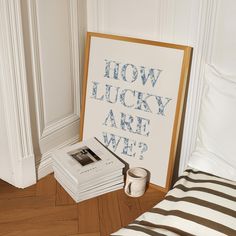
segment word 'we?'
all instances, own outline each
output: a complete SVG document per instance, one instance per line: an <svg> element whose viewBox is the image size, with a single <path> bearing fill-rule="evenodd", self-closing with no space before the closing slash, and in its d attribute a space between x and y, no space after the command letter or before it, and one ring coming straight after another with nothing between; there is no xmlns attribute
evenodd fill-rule
<svg viewBox="0 0 236 236"><path fill-rule="evenodd" d="M118 150L123 155L130 157L138 157L138 159L143 160L144 158L144 153L147 152L148 148L148 146L146 143L117 135L111 134L113 133L102 132L103 137L103 141L106 146L106 147L111 148L112 151L115 152Z"/></svg>

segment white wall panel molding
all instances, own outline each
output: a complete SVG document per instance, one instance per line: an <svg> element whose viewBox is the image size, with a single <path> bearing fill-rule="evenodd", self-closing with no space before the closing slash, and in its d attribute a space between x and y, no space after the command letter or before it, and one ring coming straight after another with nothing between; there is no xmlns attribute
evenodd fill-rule
<svg viewBox="0 0 236 236"><path fill-rule="evenodd" d="M56 147L54 146L59 146L67 140L72 139L70 138L78 137L79 135L79 125L78 121L76 121L67 126L61 127L60 129L53 133L55 134L51 135L50 135L44 138L40 139L40 153L37 153L37 162L39 158L40 159L42 153L42 156L46 153L50 151Z"/></svg>
<svg viewBox="0 0 236 236"><path fill-rule="evenodd" d="M88 0L87 3L87 10L88 14L87 15L88 31L101 32L101 33L105 31L105 7L106 5L105 0ZM109 5L109 2L108 3Z"/></svg>
<svg viewBox="0 0 236 236"><path fill-rule="evenodd" d="M187 105L185 120L183 137L181 155L179 171L180 175L186 167L189 158L196 145L196 140L198 120L203 82L204 69L205 63L211 63L212 57L212 53L213 37L216 24L216 17L219 0L214 0L206 1L202 0L200 5L198 21L198 26L196 36L196 41L192 43L194 47L192 64L189 87Z"/></svg>
<svg viewBox="0 0 236 236"><path fill-rule="evenodd" d="M195 42L197 17L198 17L200 1L190 0L182 0L178 1L174 0L159 0L158 6L154 6L157 8L157 15L158 21L157 19L158 24L155 23L159 29L157 31L156 40L161 41L179 44L187 45L191 46Z"/></svg>
<svg viewBox="0 0 236 236"><path fill-rule="evenodd" d="M98 11L97 18L97 23L98 21L97 26L98 28L97 29L98 31L103 33L105 30L105 23L108 23L109 21L107 22L105 18L105 8L107 5L108 4L109 6L109 1L102 0L98 0L97 7L97 13Z"/></svg>
<svg viewBox="0 0 236 236"><path fill-rule="evenodd" d="M48 120L47 115L45 109L45 100L43 75L42 66L42 58L40 54L41 49L40 46L39 24L37 5L37 0L28 1L29 9L29 15L30 31L32 43L32 57L33 75L35 92L36 110L38 130L39 139L45 138L49 135L51 135L62 127L67 126L79 119L80 106L79 79L79 61L78 34L79 36L78 27L78 5L77 1L73 0L68 1L68 14L70 18L68 21L69 23L68 27L70 34L69 38L70 58L70 69L69 76L71 79L71 93L73 106L73 110L68 114L61 114L60 118L52 120ZM55 90L57 86L55 83Z"/></svg>
<svg viewBox="0 0 236 236"><path fill-rule="evenodd" d="M160 0L140 1L130 0L129 2L122 0L118 2L106 0L87 0L88 24L88 31L95 31L107 33L111 33L150 39L175 43L187 44L192 42L192 31L195 31L196 17L198 10L199 1L191 0Z"/></svg>
<svg viewBox="0 0 236 236"><path fill-rule="evenodd" d="M34 84L35 95L36 109L38 132L39 138L42 137L43 131L45 127L44 114L44 105L42 87L41 73L41 69L39 51L39 45L38 28L37 17L36 2L34 1L29 1L29 21L31 38L32 50L31 50L33 62L32 63L33 68L32 69Z"/></svg>
<svg viewBox="0 0 236 236"><path fill-rule="evenodd" d="M84 54L85 52L86 36L88 29L87 9L87 0L81 0L79 1L78 2L78 13L77 13L79 17L78 21L78 25L77 29L80 31L78 32L79 38L79 59L80 65L79 63L80 73L80 81L82 85L82 80L84 76L84 60L85 56ZM80 97L82 94L82 86L80 86L80 91L81 89ZM75 92L78 94L78 91ZM75 0L76 2L78 1L76 0ZM78 87L77 84L76 87Z"/></svg>
<svg viewBox="0 0 236 236"><path fill-rule="evenodd" d="M162 41L163 36L162 33L163 31L161 21L163 14L163 5L161 0L159 0L155 2L155 6L153 6L156 10L156 15L155 19L153 23L154 27L153 32L153 40L160 41Z"/></svg>
<svg viewBox="0 0 236 236"><path fill-rule="evenodd" d="M5 180L5 181L14 185L14 178L12 169L12 165L8 139L6 124L6 118L4 108L3 94L2 89L2 85L0 81L0 164L1 162L0 169L0 178ZM0 55L0 78L3 80L4 76L2 68L3 62L2 63L2 58ZM1 40L1 35L0 37L0 42ZM2 23L1 19L1 15L0 20ZM1 46L0 49L1 51Z"/></svg>
<svg viewBox="0 0 236 236"><path fill-rule="evenodd" d="M221 0L219 4L216 20L217 27L215 27L214 37L213 44L212 63L217 69L221 71L225 74L232 75L236 75L236 54L235 50L236 34L236 28L233 23L236 21L235 15L236 9L236 0Z"/></svg>
<svg viewBox="0 0 236 236"><path fill-rule="evenodd" d="M49 123L43 131L42 135L41 135L40 139L42 139L46 138L52 134L69 125L71 125L75 122L78 121L78 115L76 114L71 114L64 117L59 120L54 121L50 123Z"/></svg>
<svg viewBox="0 0 236 236"><path fill-rule="evenodd" d="M79 1L82 3L79 5L77 0L70 0L69 5L70 3L70 27L71 33L70 31L71 37L71 41L70 39L71 47L71 55L72 75L73 95L74 95L73 99L74 105L73 115L78 119L80 114L80 77L81 75L80 70L81 66L80 47L80 41L79 43L80 36L83 32L78 31L81 29L80 19L87 16L85 15L79 18L79 7L81 7L83 1ZM75 121L71 121L71 123L73 122Z"/></svg>
<svg viewBox="0 0 236 236"><path fill-rule="evenodd" d="M20 0L5 0L0 2L0 18L1 39L0 43L1 51L0 59L1 63L1 68L3 77L0 82L1 84L0 88L1 90L3 102L5 119L6 121L7 137L9 145L10 155L11 160L13 175L13 184L18 187L26 187L36 182L35 173L35 165L32 142L29 109L27 85L24 49L22 29L21 7Z"/></svg>
<svg viewBox="0 0 236 236"><path fill-rule="evenodd" d="M98 11L98 0L88 0L87 3L87 25L88 31L91 31L98 32L98 23L99 25L98 16L99 12Z"/></svg>
<svg viewBox="0 0 236 236"><path fill-rule="evenodd" d="M160 1L159 12L159 18L160 26L159 37L161 37L157 40L161 41L164 41L173 42L174 38L174 26L176 10L176 1L170 0L162 0Z"/></svg>
<svg viewBox="0 0 236 236"><path fill-rule="evenodd" d="M32 61L32 69L34 84L34 98L37 105L36 106L37 125L39 138L42 137L44 128L45 128L44 113L43 95L42 88L41 71L41 67L39 57L39 41L38 32L37 13L35 1L30 1L28 2L29 10L29 26L31 30L30 31L32 49L31 51L33 60Z"/></svg>

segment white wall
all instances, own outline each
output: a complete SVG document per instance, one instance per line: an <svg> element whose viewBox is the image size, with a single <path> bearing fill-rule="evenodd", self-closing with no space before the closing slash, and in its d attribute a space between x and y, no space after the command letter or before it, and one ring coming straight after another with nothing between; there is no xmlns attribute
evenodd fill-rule
<svg viewBox="0 0 236 236"><path fill-rule="evenodd" d="M209 63L214 64L229 74L235 74L236 56L236 29L234 25L236 21L236 1L230 0L151 0L147 1L143 0L88 0L88 31L93 31L144 38L155 40L188 45L193 47L193 55L188 97L184 128L180 165L180 173L184 170L189 157L195 146L198 116L202 86L202 77L205 63Z"/></svg>

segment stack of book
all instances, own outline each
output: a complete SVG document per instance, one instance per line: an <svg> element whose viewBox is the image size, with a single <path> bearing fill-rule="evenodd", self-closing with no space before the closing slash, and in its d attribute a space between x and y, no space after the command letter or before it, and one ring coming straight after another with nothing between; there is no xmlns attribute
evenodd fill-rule
<svg viewBox="0 0 236 236"><path fill-rule="evenodd" d="M100 143L96 138L92 138L92 139L69 146L59 150L53 153L53 163L54 175L56 179L60 184L76 202L80 202L90 198L122 188L124 183L123 169L125 166L119 159Z"/></svg>

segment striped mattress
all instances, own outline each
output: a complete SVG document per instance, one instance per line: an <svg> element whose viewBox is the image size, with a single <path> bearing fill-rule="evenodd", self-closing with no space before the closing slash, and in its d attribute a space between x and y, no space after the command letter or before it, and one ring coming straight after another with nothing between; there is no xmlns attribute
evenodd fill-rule
<svg viewBox="0 0 236 236"><path fill-rule="evenodd" d="M225 235L236 236L236 182L220 178L210 174L192 169L187 169L175 184L173 189L169 191L164 200L149 211L143 214L133 222L127 226L112 234L114 236L144 236L148 235L157 236L174 236L178 235L187 236L197 235L198 236L220 236Z"/></svg>

